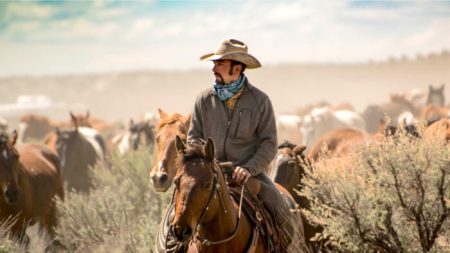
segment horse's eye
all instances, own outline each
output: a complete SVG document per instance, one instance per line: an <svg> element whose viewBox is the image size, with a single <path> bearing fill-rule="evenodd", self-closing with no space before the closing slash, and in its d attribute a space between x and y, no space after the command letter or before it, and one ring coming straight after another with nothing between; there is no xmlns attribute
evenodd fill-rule
<svg viewBox="0 0 450 253"><path fill-rule="evenodd" d="M174 184L178 186L180 182L180 178L178 177L179 178L174 178L174 181L173 179Z"/></svg>

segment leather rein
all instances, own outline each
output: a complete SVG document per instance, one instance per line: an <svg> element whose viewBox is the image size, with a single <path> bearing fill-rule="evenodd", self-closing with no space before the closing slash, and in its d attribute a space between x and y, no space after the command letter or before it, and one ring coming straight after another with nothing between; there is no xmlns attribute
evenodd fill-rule
<svg viewBox="0 0 450 253"><path fill-rule="evenodd" d="M213 171L214 175L213 184L213 188L211 191L207 204L203 210L197 223L196 228L196 239L193 239L194 243L198 239L201 243L207 246L217 245L220 244L225 243L233 239L236 235L238 231L240 224L241 213L243 201L244 187L246 185L242 185L241 192L237 222L234 232L228 237L221 240L212 241L203 236L201 236L199 231L204 218L206 213L209 209L212 199L219 197L220 201L225 213L228 212L225 206L222 198L220 194L220 189L221 187L219 183L218 177L218 173L216 168L220 166L215 161L214 163Z"/></svg>

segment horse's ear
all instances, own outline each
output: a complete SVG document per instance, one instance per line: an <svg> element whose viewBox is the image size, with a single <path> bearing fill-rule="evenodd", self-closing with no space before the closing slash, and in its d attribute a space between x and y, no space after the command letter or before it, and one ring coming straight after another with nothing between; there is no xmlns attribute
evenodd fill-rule
<svg viewBox="0 0 450 253"><path fill-rule="evenodd" d="M293 150L294 153L298 156L304 155L303 154L303 153L306 149L306 145L297 145Z"/></svg>
<svg viewBox="0 0 450 253"><path fill-rule="evenodd" d="M71 112L70 111L70 115L73 123L75 127L75 130L78 131L78 124L76 116Z"/></svg>
<svg viewBox="0 0 450 253"><path fill-rule="evenodd" d="M70 116L72 121L74 121L76 118L72 111L69 111Z"/></svg>
<svg viewBox="0 0 450 253"><path fill-rule="evenodd" d="M168 114L164 111L162 109L158 108L158 112L159 114L160 120L162 120L168 117Z"/></svg>
<svg viewBox="0 0 450 253"><path fill-rule="evenodd" d="M186 146L182 139L177 134L175 142L177 152L181 153L185 153L184 152L186 148Z"/></svg>
<svg viewBox="0 0 450 253"><path fill-rule="evenodd" d="M11 141L12 145L15 145L17 141L18 137L18 133L17 130L14 130L11 137Z"/></svg>
<svg viewBox="0 0 450 253"><path fill-rule="evenodd" d="M206 159L210 161L214 161L215 157L215 149L213 140L210 138L209 137L206 143L205 150L205 155Z"/></svg>
<svg viewBox="0 0 450 253"><path fill-rule="evenodd" d="M193 114L188 114L190 115L185 116L183 120L183 124L188 128L189 128L190 123L192 115Z"/></svg>

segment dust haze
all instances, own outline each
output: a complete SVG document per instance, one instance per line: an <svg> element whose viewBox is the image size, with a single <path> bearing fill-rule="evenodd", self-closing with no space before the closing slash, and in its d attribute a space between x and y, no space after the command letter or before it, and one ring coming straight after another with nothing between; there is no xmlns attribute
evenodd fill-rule
<svg viewBox="0 0 450 253"><path fill-rule="evenodd" d="M332 104L347 102L353 105L358 112L362 112L367 105L388 102L390 93L405 93L416 87L427 91L429 85L439 86L443 84L450 85L450 53L444 52L421 57L413 60L405 59L374 63L338 65L334 64L291 64L264 66L259 69L245 71L251 83L264 91L271 97L276 114L295 113L298 108L319 101L326 101ZM1 94L1 104L14 103L19 95L46 95L56 104L65 104L68 110L79 112L89 110L92 116L111 121L126 121L149 112L156 112L157 108L161 108L168 112L189 113L199 92L213 84L214 78L209 69L186 71L143 71L74 75L50 76L21 76L0 78ZM450 87L445 87L446 97L450 95ZM56 118L61 116L52 115Z"/></svg>

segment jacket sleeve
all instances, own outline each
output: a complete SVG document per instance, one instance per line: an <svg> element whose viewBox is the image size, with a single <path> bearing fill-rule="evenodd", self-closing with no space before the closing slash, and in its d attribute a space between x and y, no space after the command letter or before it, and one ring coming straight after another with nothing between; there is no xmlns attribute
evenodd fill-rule
<svg viewBox="0 0 450 253"><path fill-rule="evenodd" d="M255 154L247 163L241 166L249 170L253 177L254 176L267 171L271 162L274 158L276 154L277 150L277 132L274 111L270 100L267 96L260 107L260 116L256 132L258 140L257 147Z"/></svg>
<svg viewBox="0 0 450 253"><path fill-rule="evenodd" d="M192 114L189 130L188 129L187 143L189 144L198 142L201 143L204 138L203 129L202 108L202 94L200 94L196 99L196 100Z"/></svg>

